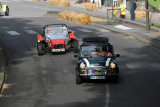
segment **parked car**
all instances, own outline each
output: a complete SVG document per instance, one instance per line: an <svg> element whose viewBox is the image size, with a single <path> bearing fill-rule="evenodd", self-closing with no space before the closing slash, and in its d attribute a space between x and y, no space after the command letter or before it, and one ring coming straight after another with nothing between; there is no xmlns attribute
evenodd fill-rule
<svg viewBox="0 0 160 107"><path fill-rule="evenodd" d="M49 52L49 53L66 52L68 50L74 50L75 53L77 51L78 43L74 34L74 32L68 30L68 29L67 25L63 24L51 24L49 25L45 25L43 28L43 32L42 34L38 34L37 37L37 45L38 55L42 55Z"/></svg>
<svg viewBox="0 0 160 107"><path fill-rule="evenodd" d="M4 15L9 16L9 9L8 5L4 4L4 2L0 2L0 15Z"/></svg>
<svg viewBox="0 0 160 107"><path fill-rule="evenodd" d="M120 54L116 54L115 56L113 46L108 42L108 38L95 37L91 37L89 38L84 38L82 39L82 43L79 50L78 55L76 54L75 53L74 57L77 58L76 72L76 83L79 84L80 84L84 81L82 80L89 79L93 80L97 79L104 80L111 78L110 79L114 80L114 82L118 82L119 73L119 69L118 64L115 58L120 56Z"/></svg>

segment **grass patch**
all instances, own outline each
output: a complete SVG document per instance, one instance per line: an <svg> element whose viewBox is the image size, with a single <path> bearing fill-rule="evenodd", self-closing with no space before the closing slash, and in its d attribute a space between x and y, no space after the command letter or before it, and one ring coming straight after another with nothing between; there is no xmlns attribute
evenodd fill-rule
<svg viewBox="0 0 160 107"><path fill-rule="evenodd" d="M156 8L160 6L160 0L148 0L149 4L154 7L156 7ZM147 0L140 0L145 2Z"/></svg>
<svg viewBox="0 0 160 107"><path fill-rule="evenodd" d="M154 23L150 24L150 26L154 26L155 27L160 28L160 24L156 25L158 24L152 24ZM145 22L144 24L146 24Z"/></svg>
<svg viewBox="0 0 160 107"><path fill-rule="evenodd" d="M156 8L160 6L160 0L149 0L149 4L153 6L153 7L157 7Z"/></svg>
<svg viewBox="0 0 160 107"><path fill-rule="evenodd" d="M160 24L156 25L158 24L152 24L150 25L158 28L160 28Z"/></svg>

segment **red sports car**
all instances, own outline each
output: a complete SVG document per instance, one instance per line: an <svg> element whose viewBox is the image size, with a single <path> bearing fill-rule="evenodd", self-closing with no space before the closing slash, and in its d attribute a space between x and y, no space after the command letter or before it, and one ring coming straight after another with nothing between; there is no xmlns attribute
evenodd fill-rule
<svg viewBox="0 0 160 107"><path fill-rule="evenodd" d="M43 28L43 34L38 34L37 37L37 45L38 55L44 55L46 53L62 52L66 52L66 50L70 50L73 49L75 53L76 52L78 51L78 42L75 37L74 32L68 30L67 25L63 24L52 24L48 25L45 25Z"/></svg>

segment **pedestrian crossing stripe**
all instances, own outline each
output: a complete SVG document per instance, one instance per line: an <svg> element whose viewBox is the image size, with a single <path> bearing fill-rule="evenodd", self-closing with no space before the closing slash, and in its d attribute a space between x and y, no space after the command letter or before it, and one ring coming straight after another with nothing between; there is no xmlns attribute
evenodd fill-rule
<svg viewBox="0 0 160 107"><path fill-rule="evenodd" d="M132 29L132 28L121 25L116 25L118 26L114 26L114 27L124 30L128 30Z"/></svg>
<svg viewBox="0 0 160 107"><path fill-rule="evenodd" d="M101 29L97 28L99 29L95 29L101 32L110 32L110 31L105 29Z"/></svg>
<svg viewBox="0 0 160 107"><path fill-rule="evenodd" d="M36 34L38 33L32 30L23 30L29 34Z"/></svg>
<svg viewBox="0 0 160 107"><path fill-rule="evenodd" d="M8 34L13 35L20 35L18 32L14 31L7 31Z"/></svg>
<svg viewBox="0 0 160 107"><path fill-rule="evenodd" d="M36 31L32 30L31 30L27 29L29 30L24 30L24 32L25 32L32 35L34 34L38 34ZM6 31L8 34L13 35L21 35L21 34L15 31ZM87 33L92 32L93 32L93 31L86 29L77 29L79 30L86 33L89 32ZM101 32L110 32L110 31L105 29L101 29L97 28L99 29L95 29ZM73 30L69 29L69 31L75 32ZM85 34L84 38L86 36Z"/></svg>
<svg viewBox="0 0 160 107"><path fill-rule="evenodd" d="M85 29L77 29L83 32L93 32L93 31Z"/></svg>

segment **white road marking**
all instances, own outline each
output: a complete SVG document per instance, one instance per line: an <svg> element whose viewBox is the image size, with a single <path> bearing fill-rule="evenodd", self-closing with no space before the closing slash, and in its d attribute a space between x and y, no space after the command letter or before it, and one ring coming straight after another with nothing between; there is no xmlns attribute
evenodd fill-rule
<svg viewBox="0 0 160 107"><path fill-rule="evenodd" d="M77 29L83 32L93 32L93 31L85 29Z"/></svg>
<svg viewBox="0 0 160 107"><path fill-rule="evenodd" d="M97 28L99 29L95 29L101 32L112 32L110 31L105 29L101 29Z"/></svg>
<svg viewBox="0 0 160 107"><path fill-rule="evenodd" d="M10 28L8 27L1 27L5 29Z"/></svg>
<svg viewBox="0 0 160 107"><path fill-rule="evenodd" d="M13 0L12 1L17 2L21 2L23 1L17 0Z"/></svg>
<svg viewBox="0 0 160 107"><path fill-rule="evenodd" d="M31 0L5 0L5 2L18 2L29 1L33 1Z"/></svg>
<svg viewBox="0 0 160 107"><path fill-rule="evenodd" d="M7 31L7 33L9 33L11 35L20 35L18 32L14 31Z"/></svg>
<svg viewBox="0 0 160 107"><path fill-rule="evenodd" d="M106 35L97 35L100 37L109 37Z"/></svg>
<svg viewBox="0 0 160 107"><path fill-rule="evenodd" d="M109 107L110 97L110 91L108 83L106 86L106 98L105 107Z"/></svg>
<svg viewBox="0 0 160 107"><path fill-rule="evenodd" d="M129 30L132 29L132 28L121 25L116 25L118 26L114 26L114 27L125 30Z"/></svg>
<svg viewBox="0 0 160 107"><path fill-rule="evenodd" d="M38 33L32 30L26 30L24 31L30 34L36 34Z"/></svg>

